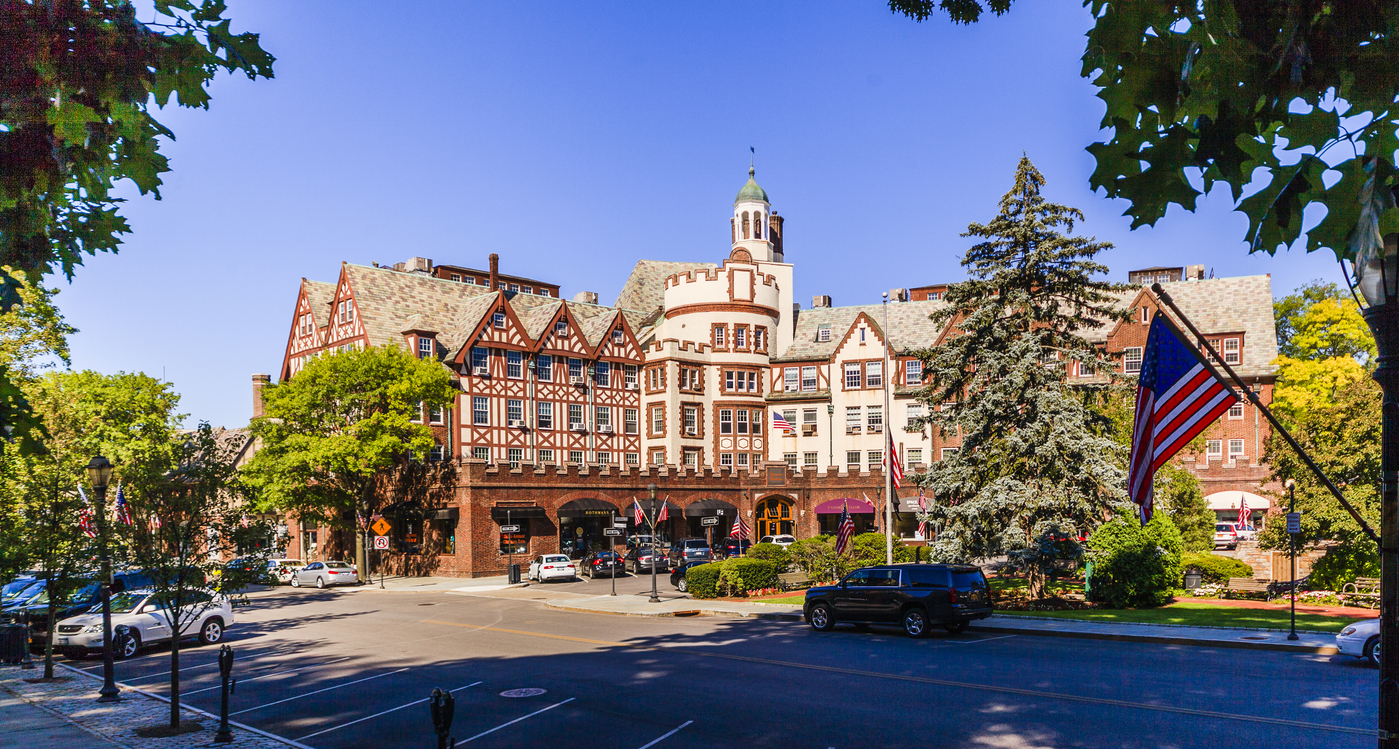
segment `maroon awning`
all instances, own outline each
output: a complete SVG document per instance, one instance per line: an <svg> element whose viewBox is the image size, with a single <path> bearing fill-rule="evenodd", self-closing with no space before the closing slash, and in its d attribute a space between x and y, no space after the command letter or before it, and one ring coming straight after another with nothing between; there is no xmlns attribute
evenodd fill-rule
<svg viewBox="0 0 1399 749"><path fill-rule="evenodd" d="M830 514L839 515L847 505L850 514L874 514L874 507L862 499L855 498L832 499L818 504L815 510L815 514Z"/></svg>

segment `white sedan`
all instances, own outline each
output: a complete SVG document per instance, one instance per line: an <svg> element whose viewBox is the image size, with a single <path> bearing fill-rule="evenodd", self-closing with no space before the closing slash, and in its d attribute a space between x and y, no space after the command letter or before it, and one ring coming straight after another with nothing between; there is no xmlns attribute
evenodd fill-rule
<svg viewBox="0 0 1399 749"><path fill-rule="evenodd" d="M128 658L137 655L143 646L172 639L171 619L149 591L127 591L114 596L110 603L111 623L114 633L118 627L124 626L129 636L115 640L117 658ZM233 608L227 598L200 591L188 593L193 602L181 614L181 639L196 637L203 646L219 643L223 638L226 628L234 623ZM103 644L103 623L99 605L88 613L63 620L56 625L54 647L71 659L80 659L91 653L101 651Z"/></svg>
<svg viewBox="0 0 1399 749"><path fill-rule="evenodd" d="M795 543L796 539L792 535L782 534L783 535L763 536L758 543L770 543L785 548Z"/></svg>
<svg viewBox="0 0 1399 749"><path fill-rule="evenodd" d="M1378 666L1380 650L1379 618L1371 620L1365 620L1345 627L1336 637L1337 647L1340 653L1366 659L1373 665Z"/></svg>
<svg viewBox="0 0 1399 749"><path fill-rule="evenodd" d="M542 582L552 579L575 579L577 575L577 568L575 564L567 555L557 554L547 554L536 557L530 564L528 572L528 579Z"/></svg>

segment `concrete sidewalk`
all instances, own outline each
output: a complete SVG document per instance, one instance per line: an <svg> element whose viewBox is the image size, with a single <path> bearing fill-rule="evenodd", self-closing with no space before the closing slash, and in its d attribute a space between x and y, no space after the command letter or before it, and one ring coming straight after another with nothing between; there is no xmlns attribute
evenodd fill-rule
<svg viewBox="0 0 1399 749"><path fill-rule="evenodd" d="M1279 651L1330 655L1336 653L1334 633L1299 632L1299 641L1288 641L1284 631L1095 622L1014 616L995 615L971 624L970 631L1001 633L1031 636L1066 637L1146 643ZM624 595L557 599L544 602L548 608L579 612L648 617L717 616L803 622L802 607L798 605L699 600L691 598L672 598L656 604L648 603L648 596Z"/></svg>
<svg viewBox="0 0 1399 749"><path fill-rule="evenodd" d="M499 590L528 586L527 582L509 584L507 576L476 578L393 576L385 576L382 589L379 578L374 578L363 585L344 589L350 592L460 592L466 593Z"/></svg>
<svg viewBox="0 0 1399 749"><path fill-rule="evenodd" d="M73 747L92 747L96 749L116 749L124 746L82 729L64 718L37 705L28 702L6 691L0 691L0 725L5 727L0 733L0 749L69 749Z"/></svg>

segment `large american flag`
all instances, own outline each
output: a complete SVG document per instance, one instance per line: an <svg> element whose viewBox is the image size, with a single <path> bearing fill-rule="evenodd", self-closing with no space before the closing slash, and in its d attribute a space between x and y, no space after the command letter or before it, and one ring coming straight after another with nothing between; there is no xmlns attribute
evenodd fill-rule
<svg viewBox="0 0 1399 749"><path fill-rule="evenodd" d="M923 489L920 487L917 500L920 514L927 514L927 501ZM925 520L920 520L918 534L925 539L927 539L928 522Z"/></svg>
<svg viewBox="0 0 1399 749"><path fill-rule="evenodd" d="M838 555L843 553L855 528L854 523L848 511L848 501L843 504L842 514L839 522L835 546L835 550Z"/></svg>
<svg viewBox="0 0 1399 749"><path fill-rule="evenodd" d="M895 490L900 488L903 477L903 470L897 454L897 449L893 440L892 433L889 433L888 438L886 443L885 460L886 469L891 471L892 485Z"/></svg>
<svg viewBox="0 0 1399 749"><path fill-rule="evenodd" d="M1152 514L1154 473L1168 460L1237 402L1238 398L1206 363L1197 349L1185 342L1163 316L1158 315L1153 321L1143 353L1135 414L1129 473L1129 496L1139 506L1143 525L1150 520Z"/></svg>
<svg viewBox="0 0 1399 749"><path fill-rule="evenodd" d="M794 434L795 431L790 422L789 423L780 412L773 411L773 427L776 429L781 429L788 434Z"/></svg>
<svg viewBox="0 0 1399 749"><path fill-rule="evenodd" d="M634 498L634 519L635 523L639 528L644 522L645 516L638 500Z"/></svg>

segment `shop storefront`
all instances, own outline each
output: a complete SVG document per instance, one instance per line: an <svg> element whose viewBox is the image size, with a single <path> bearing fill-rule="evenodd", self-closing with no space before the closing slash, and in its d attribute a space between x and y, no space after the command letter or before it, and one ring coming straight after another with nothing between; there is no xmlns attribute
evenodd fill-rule
<svg viewBox="0 0 1399 749"><path fill-rule="evenodd" d="M659 521L656 525L658 543L665 546L677 539L687 537L687 519L682 508L668 500L654 500L643 499L638 501L647 518L660 517L663 502L665 507L665 519ZM639 526L635 519L635 506L628 504L624 513L628 522L626 539L630 540L636 536L650 535L650 524L644 520Z"/></svg>
<svg viewBox="0 0 1399 749"><path fill-rule="evenodd" d="M543 523L548 517L544 508L531 505L496 505L491 508L491 517L497 527L497 535L500 539L499 553L505 555L528 554L532 525L537 522ZM519 530L509 533L499 532L501 527L515 527Z"/></svg>
<svg viewBox="0 0 1399 749"><path fill-rule="evenodd" d="M619 514L618 508L609 502L594 498L580 498L560 506L558 513L559 545L560 553L567 554L574 559L582 558L588 551L608 547L608 540L603 531L613 526L613 518Z"/></svg>
<svg viewBox="0 0 1399 749"><path fill-rule="evenodd" d="M707 498L692 502L684 511L686 537L705 538L712 548L715 541L727 536L738 514L736 506L719 499Z"/></svg>
<svg viewBox="0 0 1399 749"><path fill-rule="evenodd" d="M819 503L815 509L822 535L836 535L843 509L847 508L855 527L856 534L876 531L874 506L860 498L840 498Z"/></svg>
<svg viewBox="0 0 1399 749"><path fill-rule="evenodd" d="M766 536L789 535L794 535L794 528L793 513L794 503L790 498L784 495L774 495L762 499L758 502L754 515L755 536L759 539Z"/></svg>

